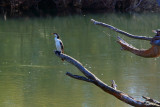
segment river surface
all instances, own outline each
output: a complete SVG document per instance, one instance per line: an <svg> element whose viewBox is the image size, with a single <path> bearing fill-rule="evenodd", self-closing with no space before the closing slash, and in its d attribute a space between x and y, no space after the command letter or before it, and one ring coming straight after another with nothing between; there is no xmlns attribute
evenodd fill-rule
<svg viewBox="0 0 160 107"><path fill-rule="evenodd" d="M102 90L93 84L82 81L76 80L65 75L66 72L70 72L74 74L84 75L72 65L66 62L62 62L53 52L56 48L55 46L54 37L51 33L56 32L60 35L64 45L64 49L65 53L80 61L83 65L100 79L109 85L111 85L111 80L115 80L118 86L118 89L130 95L138 100L144 101L143 96L147 96L160 101L160 58L145 58L137 56L129 52L121 51L119 44L116 43L116 37L119 36L129 43L138 48L148 49L150 45L148 41L132 39L117 33L107 28L92 24L90 21L92 18L96 20L105 22L133 34L138 35L153 36L152 30L160 28L160 23L159 19L160 15L156 14L118 14L108 13L106 14L90 14L76 15L60 16L41 18L9 18L6 20L0 17L0 97L0 107L128 107L130 106L120 101Z"/></svg>

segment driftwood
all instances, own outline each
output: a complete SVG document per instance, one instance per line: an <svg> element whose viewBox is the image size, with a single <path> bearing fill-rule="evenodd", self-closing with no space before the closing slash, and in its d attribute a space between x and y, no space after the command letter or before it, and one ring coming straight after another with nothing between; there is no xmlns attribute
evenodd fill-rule
<svg viewBox="0 0 160 107"><path fill-rule="evenodd" d="M160 46L156 45L158 44L151 43L152 46L148 49L138 49L133 46L129 44L125 41L119 37L118 38L117 42L121 45L123 51L124 50L128 51L138 56L144 57L147 58L152 58L159 57L160 55ZM128 33L112 26L111 25L96 21L93 19L90 20L94 23L94 24L103 26L111 29L119 33L127 36L131 38L145 40L149 41L153 41L153 38L148 37L144 36L139 36L131 34Z"/></svg>
<svg viewBox="0 0 160 107"><path fill-rule="evenodd" d="M68 72L65 74L75 79L81 80L84 81L95 84L97 86L107 93L108 93L114 96L118 99L130 105L137 107L160 107L160 105L151 101L152 102L151 104L149 100L148 100L144 102L142 101L137 100L134 98L121 91L116 89L116 86L115 81L112 81L112 87L107 84L106 84L97 77L92 73L84 67L83 66L80 62L70 56L69 56L65 54L58 54L56 50L55 53L58 57L63 59L76 67L86 76L84 77L85 76L73 75L72 73Z"/></svg>
<svg viewBox="0 0 160 107"><path fill-rule="evenodd" d="M119 33L127 36L131 38L138 39L151 41L152 39L152 38L144 36L139 36L128 33L115 27L105 23L97 21L93 19L90 20L96 25L98 25L109 28Z"/></svg>
<svg viewBox="0 0 160 107"><path fill-rule="evenodd" d="M160 46L152 44L152 46L148 49L138 49L133 46L129 44L125 41L119 37L118 38L117 42L121 45L121 49L124 50L128 51L138 56L140 56L146 58L152 58L159 57L160 55Z"/></svg>

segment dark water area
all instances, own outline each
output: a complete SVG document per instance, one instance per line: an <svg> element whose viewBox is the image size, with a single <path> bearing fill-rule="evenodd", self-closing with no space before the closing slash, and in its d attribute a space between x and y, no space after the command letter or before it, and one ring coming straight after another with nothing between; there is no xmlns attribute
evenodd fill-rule
<svg viewBox="0 0 160 107"><path fill-rule="evenodd" d="M73 79L65 75L66 72L72 72L73 74L82 75L77 68L66 62L62 62L52 51L56 49L54 39L51 33L56 32L60 35L64 45L64 52L78 60L88 69L92 72L99 78L107 84L111 84L111 80L115 80L118 86L118 89L132 96L138 100L145 100L140 96L148 96L157 100L160 100L160 95L158 94L160 89L159 82L160 84L160 58L145 58L137 56L125 51L121 51L119 44L116 43L116 37L119 36L129 43L138 48L148 49L150 45L149 41L136 40L126 37L111 30L100 26L97 26L91 23L90 19L93 19L107 23L119 28L132 34L148 36L152 37L153 33L152 30L160 28L159 14L152 13L148 14L129 14L102 13L98 14L69 15L65 16L31 17L7 18L5 20L3 16L0 19L0 96L0 106L5 107L128 107L130 106L118 100L112 96L104 92L93 84Z"/></svg>

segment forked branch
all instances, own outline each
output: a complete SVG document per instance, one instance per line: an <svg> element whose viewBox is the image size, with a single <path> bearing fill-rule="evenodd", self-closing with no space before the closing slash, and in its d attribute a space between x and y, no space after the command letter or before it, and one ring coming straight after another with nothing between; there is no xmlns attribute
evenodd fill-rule
<svg viewBox="0 0 160 107"><path fill-rule="evenodd" d="M107 93L108 93L114 96L118 99L130 105L137 107L160 107L160 105L159 105L155 103L144 102L142 101L137 100L121 91L116 89L116 85L114 81L112 81L112 87L108 85L103 82L92 73L84 67L83 66L80 62L70 56L69 56L65 54L58 54L56 50L55 53L59 58L61 58L70 63L79 69L86 77L81 76L77 75L74 75L68 72L65 74L75 79L81 80L95 84L97 86Z"/></svg>
<svg viewBox="0 0 160 107"><path fill-rule="evenodd" d="M144 36L139 36L128 33L115 27L105 23L97 21L93 19L90 20L96 25L98 25L109 28L119 33L127 36L131 38L144 40L151 41L152 39L152 38Z"/></svg>

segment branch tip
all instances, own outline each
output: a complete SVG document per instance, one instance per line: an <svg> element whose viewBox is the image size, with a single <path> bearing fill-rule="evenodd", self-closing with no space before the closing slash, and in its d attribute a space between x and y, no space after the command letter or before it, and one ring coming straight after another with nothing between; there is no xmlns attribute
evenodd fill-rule
<svg viewBox="0 0 160 107"><path fill-rule="evenodd" d="M91 19L91 23L92 21L94 24L98 24L95 22L98 22L93 19Z"/></svg>

